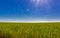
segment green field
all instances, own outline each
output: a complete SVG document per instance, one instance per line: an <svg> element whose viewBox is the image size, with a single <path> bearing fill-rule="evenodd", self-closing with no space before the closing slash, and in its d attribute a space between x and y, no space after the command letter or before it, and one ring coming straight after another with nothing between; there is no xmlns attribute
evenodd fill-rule
<svg viewBox="0 0 60 38"><path fill-rule="evenodd" d="M0 23L0 38L60 38L60 23Z"/></svg>

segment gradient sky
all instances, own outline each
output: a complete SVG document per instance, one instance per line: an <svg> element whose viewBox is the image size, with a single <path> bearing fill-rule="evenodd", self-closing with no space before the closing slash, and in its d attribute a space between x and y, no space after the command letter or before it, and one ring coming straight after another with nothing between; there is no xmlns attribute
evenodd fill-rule
<svg viewBox="0 0 60 38"><path fill-rule="evenodd" d="M9 20L16 20L14 21L19 20L48 20L46 21L51 20L60 20L60 0L0 0L0 20L3 20L1 21L6 20L6 21Z"/></svg>

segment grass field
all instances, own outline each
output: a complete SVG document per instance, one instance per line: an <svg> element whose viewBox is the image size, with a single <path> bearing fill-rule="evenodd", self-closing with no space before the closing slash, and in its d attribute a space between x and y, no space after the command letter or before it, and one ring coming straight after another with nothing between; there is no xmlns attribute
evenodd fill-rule
<svg viewBox="0 0 60 38"><path fill-rule="evenodd" d="M0 23L0 38L60 38L60 23Z"/></svg>

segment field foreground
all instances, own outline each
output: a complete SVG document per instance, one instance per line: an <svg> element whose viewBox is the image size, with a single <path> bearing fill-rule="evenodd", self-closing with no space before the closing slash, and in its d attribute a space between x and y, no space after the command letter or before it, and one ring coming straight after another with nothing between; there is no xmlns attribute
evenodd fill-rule
<svg viewBox="0 0 60 38"><path fill-rule="evenodd" d="M0 23L0 38L60 38L60 23Z"/></svg>

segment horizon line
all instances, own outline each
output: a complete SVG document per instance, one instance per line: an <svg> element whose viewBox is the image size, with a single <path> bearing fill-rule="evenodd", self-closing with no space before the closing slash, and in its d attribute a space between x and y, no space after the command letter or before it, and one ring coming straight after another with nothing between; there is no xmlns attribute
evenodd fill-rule
<svg viewBox="0 0 60 38"><path fill-rule="evenodd" d="M60 21L0 21L0 22L4 22L13 23L49 23L56 22L60 22Z"/></svg>

